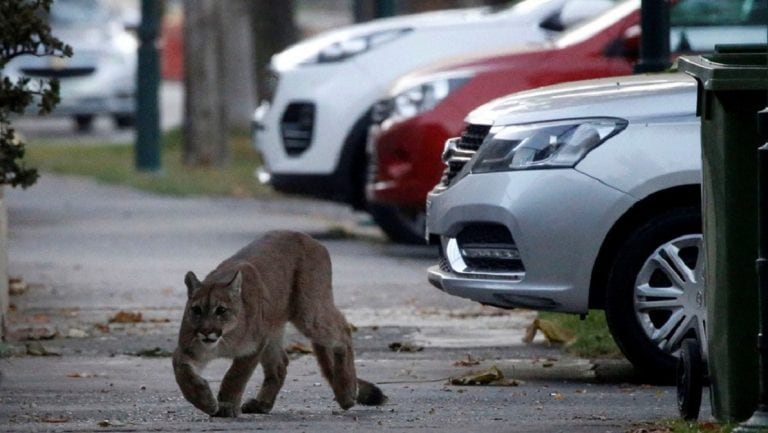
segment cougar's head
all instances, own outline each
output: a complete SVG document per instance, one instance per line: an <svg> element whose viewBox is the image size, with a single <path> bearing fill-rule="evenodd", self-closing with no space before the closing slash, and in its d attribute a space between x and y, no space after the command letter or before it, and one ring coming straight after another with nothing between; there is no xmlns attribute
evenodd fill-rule
<svg viewBox="0 0 768 433"><path fill-rule="evenodd" d="M184 319L192 328L196 337L205 348L214 348L227 333L236 328L239 314L242 306L241 294L242 274L240 270L223 275L219 278L208 279L204 282L200 282L193 272L188 272L185 277L185 283L188 289L188 299L184 314Z"/></svg>

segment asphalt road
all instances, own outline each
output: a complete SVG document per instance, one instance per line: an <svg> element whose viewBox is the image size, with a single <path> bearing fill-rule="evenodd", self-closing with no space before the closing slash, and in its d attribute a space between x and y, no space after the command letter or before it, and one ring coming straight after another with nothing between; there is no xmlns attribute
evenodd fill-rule
<svg viewBox="0 0 768 433"><path fill-rule="evenodd" d="M328 203L293 199L271 200L163 197L75 178L45 176L29 191L6 190L9 213L11 274L22 279L21 293L13 296L10 328L17 341L11 345L16 356L0 360L0 432L53 431L386 431L393 430L459 432L627 432L641 423L676 417L674 388L633 383L624 362L595 363L567 357L540 337L531 344L522 344L521 335L536 313L490 309L440 292L426 282L425 268L435 261L435 251L426 247L406 247L389 244L365 216ZM337 408L310 355L293 354L288 380L271 415L245 416L235 420L210 419L183 400L174 381L167 352L173 350L185 294L182 277L188 269L204 275L220 261L264 231L285 228L309 232L329 248L332 257L336 301L353 324L359 375L379 382L390 398L385 406L372 408L356 407L345 413ZM448 378L497 366L516 386L449 386ZM227 365L218 361L205 373L215 388ZM286 345L303 344L304 339L293 330L286 337ZM389 347L398 342L419 351L394 352ZM260 372L248 387L251 394L258 387ZM138 320L115 320L121 311Z"/></svg>

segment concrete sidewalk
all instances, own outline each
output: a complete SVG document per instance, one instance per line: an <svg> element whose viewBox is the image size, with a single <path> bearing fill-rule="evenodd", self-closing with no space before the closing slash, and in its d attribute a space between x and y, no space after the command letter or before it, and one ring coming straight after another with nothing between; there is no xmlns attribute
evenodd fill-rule
<svg viewBox="0 0 768 433"><path fill-rule="evenodd" d="M435 259L429 251L389 246L376 231L359 225L360 216L326 203L293 200L269 201L197 198L175 199L92 183L88 180L46 176L32 190L9 192L11 274L24 278L21 293L13 297L12 331L17 338L33 338L3 346L19 355L0 359L0 432L62 431L79 432L100 431L384 431L395 430L457 432L626 432L637 423L676 417L674 388L627 383L632 379L625 361L596 364L563 356L558 348L541 343L522 345L518 339L469 342L464 337L521 333L530 312L510 312L508 317L484 316L474 303L443 294L427 285L423 269ZM184 401L173 378L168 353L174 349L178 323L186 296L181 279L190 268L201 275L256 235L268 229L288 227L308 232L321 239L332 252L337 303L361 326L354 335L359 376L378 382L391 399L384 407L356 407L344 413L338 409L311 356L296 355L289 368L288 378L272 414L244 416L236 420L211 419ZM516 386L449 386L448 378L496 367ZM215 362L205 373L215 390L228 364ZM423 350L394 352L388 346L394 342L422 342ZM304 342L293 330L286 337L287 344ZM247 391L252 394L261 382L258 370ZM438 312L474 312L466 319Z"/></svg>

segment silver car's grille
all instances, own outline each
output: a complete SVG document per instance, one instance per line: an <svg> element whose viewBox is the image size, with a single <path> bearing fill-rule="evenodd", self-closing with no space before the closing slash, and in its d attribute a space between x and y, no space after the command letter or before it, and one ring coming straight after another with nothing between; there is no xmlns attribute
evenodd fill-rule
<svg viewBox="0 0 768 433"><path fill-rule="evenodd" d="M446 167L444 171L439 186L447 188L456 176L477 151L491 129L491 125L482 125L470 124L465 129L460 137L449 140L447 144L442 157Z"/></svg>

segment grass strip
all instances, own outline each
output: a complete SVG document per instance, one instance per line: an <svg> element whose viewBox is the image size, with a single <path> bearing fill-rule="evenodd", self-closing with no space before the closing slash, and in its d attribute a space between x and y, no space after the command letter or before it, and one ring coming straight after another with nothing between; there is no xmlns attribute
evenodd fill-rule
<svg viewBox="0 0 768 433"><path fill-rule="evenodd" d="M254 177L254 171L260 164L260 159L256 151L252 148L249 137L244 134L234 135L231 140L231 163L221 167L192 167L182 164L181 132L177 129L163 134L161 145L161 171L154 173L137 171L134 167L134 153L133 144L71 144L59 142L30 142L27 147L26 161L29 166L38 168L42 172L90 177L108 184L123 185L161 194L181 196L203 195L210 196L261 197L272 194L270 188L260 184Z"/></svg>

